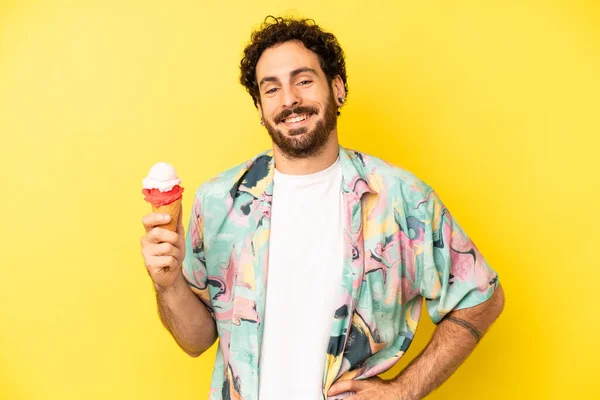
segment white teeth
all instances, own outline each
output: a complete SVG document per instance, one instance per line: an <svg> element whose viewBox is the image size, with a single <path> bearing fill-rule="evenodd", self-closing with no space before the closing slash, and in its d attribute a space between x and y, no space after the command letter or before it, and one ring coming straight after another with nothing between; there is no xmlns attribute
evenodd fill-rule
<svg viewBox="0 0 600 400"><path fill-rule="evenodd" d="M302 121L308 118L309 117L308 113L297 117L286 119L283 121L286 123L293 123Z"/></svg>

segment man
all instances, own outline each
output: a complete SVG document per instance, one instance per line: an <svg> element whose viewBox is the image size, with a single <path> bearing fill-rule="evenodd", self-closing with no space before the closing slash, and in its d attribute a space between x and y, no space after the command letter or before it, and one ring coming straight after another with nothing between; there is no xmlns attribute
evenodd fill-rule
<svg viewBox="0 0 600 400"><path fill-rule="evenodd" d="M144 261L155 285L161 319L184 351L196 357L220 339L212 380L210 399L322 399L326 398L369 399L420 399L447 379L466 358L503 308L503 293L496 274L450 214L432 188L407 171L365 154L345 149L339 146L336 120L348 94L343 53L335 37L310 21L272 18L253 34L241 64L241 82L251 95L274 148L212 179L197 189L186 240L181 220L176 233L160 228L169 217L152 213L143 219L147 234L142 238ZM389 382L376 377L394 365L407 350L416 330L423 298L437 327L428 346L401 374Z"/></svg>

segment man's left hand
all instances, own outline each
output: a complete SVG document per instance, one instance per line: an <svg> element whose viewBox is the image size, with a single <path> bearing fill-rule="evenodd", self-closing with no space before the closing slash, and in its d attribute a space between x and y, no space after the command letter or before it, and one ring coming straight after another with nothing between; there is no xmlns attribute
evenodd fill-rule
<svg viewBox="0 0 600 400"><path fill-rule="evenodd" d="M331 396L347 392L354 392L356 393L344 399L347 400L402 400L401 396L397 391L392 382L384 380L376 376L365 380L349 380L336 383L332 385L327 396Z"/></svg>

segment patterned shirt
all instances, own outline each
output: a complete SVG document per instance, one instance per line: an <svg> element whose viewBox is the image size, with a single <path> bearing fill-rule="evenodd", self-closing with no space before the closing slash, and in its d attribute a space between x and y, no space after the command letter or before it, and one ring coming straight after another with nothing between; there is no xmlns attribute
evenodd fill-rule
<svg viewBox="0 0 600 400"><path fill-rule="evenodd" d="M367 379L388 370L402 357L411 343L417 327L424 297L431 320L437 325L449 311L475 306L490 298L498 284L498 277L431 187L409 172L375 157L340 147L339 152L343 175L342 194L345 214L343 271L340 287L331 289L337 291L336 309L332 316L332 326L327 352L324 356L323 397L334 382L351 379ZM274 158L270 150L223 173L203 184L196 191L186 239L186 255L183 265L183 274L190 287L201 299L215 319L219 340L209 399L258 400L258 371L266 297L270 216L273 188ZM290 285L295 284L291 275Z"/></svg>

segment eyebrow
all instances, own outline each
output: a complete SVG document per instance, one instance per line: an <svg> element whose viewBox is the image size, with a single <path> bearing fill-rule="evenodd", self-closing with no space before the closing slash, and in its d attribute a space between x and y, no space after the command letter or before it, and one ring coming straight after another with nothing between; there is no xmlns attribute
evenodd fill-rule
<svg viewBox="0 0 600 400"><path fill-rule="evenodd" d="M298 75L305 72L309 72L314 74L317 75L317 73L314 69L306 67L302 67L304 68L299 68L294 70L290 72L290 78L293 78ZM262 78L259 84L259 88L264 84L262 83L271 82L280 82L279 78L278 78L274 76L270 76Z"/></svg>

